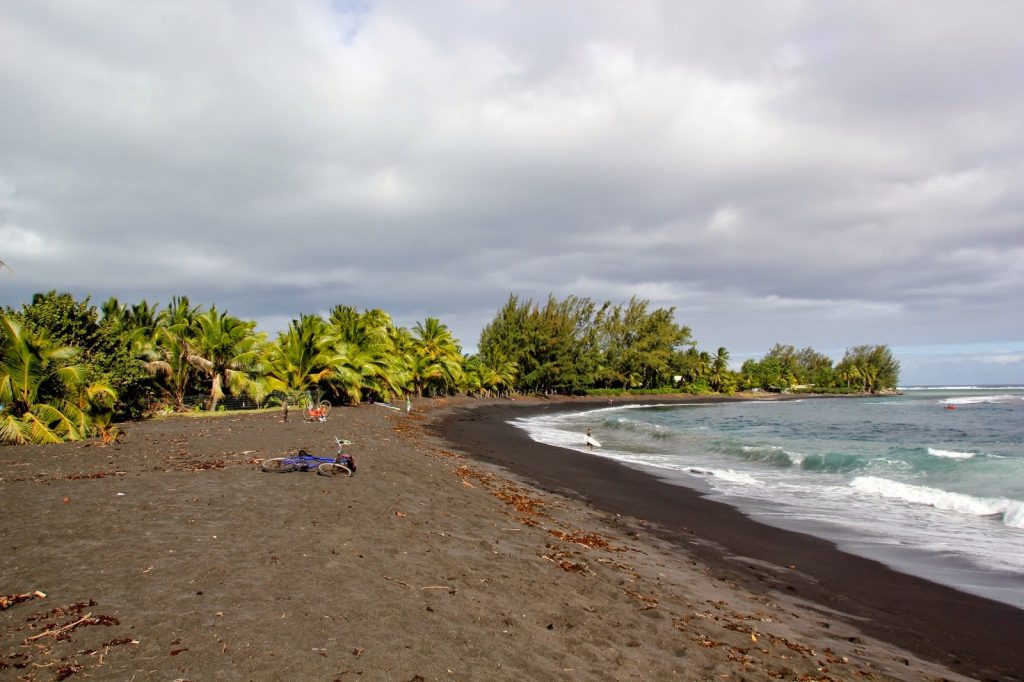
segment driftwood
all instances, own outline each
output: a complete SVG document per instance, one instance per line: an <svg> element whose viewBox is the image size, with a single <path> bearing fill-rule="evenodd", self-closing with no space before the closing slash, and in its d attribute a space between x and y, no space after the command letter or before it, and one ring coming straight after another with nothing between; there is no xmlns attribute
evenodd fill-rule
<svg viewBox="0 0 1024 682"><path fill-rule="evenodd" d="M24 593L5 595L0 595L0 611L5 610L16 604L35 599L45 598L46 594L38 590L28 593Z"/></svg>
<svg viewBox="0 0 1024 682"><path fill-rule="evenodd" d="M34 641L46 636L52 636L58 639L64 638L67 633L81 626L98 625L111 626L120 624L118 619L110 616L101 615L93 617L91 613L87 613L79 619L59 627L41 632L24 640L25 643Z"/></svg>
<svg viewBox="0 0 1024 682"><path fill-rule="evenodd" d="M84 616L78 620L60 627L50 630L46 630L36 635L29 637L24 641L28 642L37 640L45 636L56 636L61 633L71 630L86 622L91 620L91 613Z"/></svg>
<svg viewBox="0 0 1024 682"><path fill-rule="evenodd" d="M402 585L413 589L413 585L407 583L392 577L387 576L383 576L385 579Z"/></svg>

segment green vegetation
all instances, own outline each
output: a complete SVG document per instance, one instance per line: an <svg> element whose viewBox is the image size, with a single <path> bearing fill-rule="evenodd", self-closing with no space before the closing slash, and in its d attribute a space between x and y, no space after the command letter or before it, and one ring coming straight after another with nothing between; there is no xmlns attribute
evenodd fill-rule
<svg viewBox="0 0 1024 682"><path fill-rule="evenodd" d="M759 361L749 360L744 363L739 374L739 384L744 390L755 389L778 392L791 390L820 393L871 393L895 389L899 375L899 366L888 347L883 345L863 345L847 350L842 360L834 367L832 360L808 347L797 352L793 346L777 344Z"/></svg>
<svg viewBox="0 0 1024 682"><path fill-rule="evenodd" d="M145 301L129 306L111 297L98 308L64 293L37 294L19 310L5 308L0 318L0 443L43 443L110 435L113 420L133 419L159 412L222 409L226 398L261 407L307 396L343 403L389 400L406 395L506 395L515 393L611 395L669 393L733 393L738 390L841 392L874 392L895 387L900 367L886 346L855 346L837 363L810 348L776 345L760 360L746 360L738 373L730 368L730 352L722 346L713 353L699 350L689 328L675 322L675 308L651 309L649 302L634 297L626 304L598 303L582 297L548 298L543 305L511 296L481 333L478 353L466 356L447 326L432 316L408 329L395 325L387 312L338 305L326 317L302 314L272 340L255 330L255 323L177 296L164 310Z"/></svg>
<svg viewBox="0 0 1024 682"><path fill-rule="evenodd" d="M531 301L521 303L516 296L511 296L489 325L482 330L478 353L486 364L507 364L516 378L512 386L516 391L547 393L578 393L590 388L654 388L670 386L679 369L682 349L693 346L689 329L673 322L674 308L648 311L648 302L634 298L625 306L606 303L599 307L589 299L573 297L558 302L552 295L543 307Z"/></svg>

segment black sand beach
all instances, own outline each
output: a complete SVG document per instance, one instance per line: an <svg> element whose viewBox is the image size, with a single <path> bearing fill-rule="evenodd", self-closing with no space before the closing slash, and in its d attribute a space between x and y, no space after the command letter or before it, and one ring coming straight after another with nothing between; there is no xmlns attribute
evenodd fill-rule
<svg viewBox="0 0 1024 682"><path fill-rule="evenodd" d="M456 447L484 461L504 467L545 490L575 498L606 512L640 518L651 523L650 531L672 542L680 551L750 589L788 592L811 601L871 635L971 676L983 679L1024 679L1024 647L1020 646L1024 625L1024 611L889 569L883 564L842 552L828 541L758 523L728 505L705 498L697 491L664 482L652 475L603 458L537 443L507 421L545 412L592 409L595 403L556 402L548 404L518 405L513 402L481 409L465 408L455 411L438 425L439 432Z"/></svg>
<svg viewBox="0 0 1024 682"><path fill-rule="evenodd" d="M429 680L669 680L763 681L1023 679L1018 641L1023 613L908 578L841 553L818 541L754 524L727 508L604 461L539 446L503 422L528 410L579 408L546 400L488 401L461 399L416 401L411 415L371 405L332 410L328 422L282 421L277 412L167 418L124 425L124 439L107 447L97 442L0 448L0 649L0 679L21 680ZM331 454L335 435L349 438L360 469L352 478L326 478L310 473L261 473L259 462L301 449Z"/></svg>

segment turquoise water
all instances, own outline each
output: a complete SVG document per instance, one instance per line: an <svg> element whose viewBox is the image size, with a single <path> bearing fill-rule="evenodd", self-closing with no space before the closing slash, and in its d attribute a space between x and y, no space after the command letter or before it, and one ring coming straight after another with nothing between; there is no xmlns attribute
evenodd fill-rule
<svg viewBox="0 0 1024 682"><path fill-rule="evenodd" d="M827 398L681 406L614 407L573 414L540 417L514 422L542 442L587 451L581 436L589 427L603 446L592 453L645 469L673 483L698 488L764 522L829 538L847 550L883 561L898 569L1024 608L1024 388L1020 387L908 388L899 397Z"/></svg>

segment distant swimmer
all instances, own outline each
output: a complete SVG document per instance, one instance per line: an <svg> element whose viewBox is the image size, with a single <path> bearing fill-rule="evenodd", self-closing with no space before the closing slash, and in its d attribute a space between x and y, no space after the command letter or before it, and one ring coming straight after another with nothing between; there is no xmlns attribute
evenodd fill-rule
<svg viewBox="0 0 1024 682"><path fill-rule="evenodd" d="M947 410L953 410L957 409L955 405L951 404L947 404L945 408Z"/></svg>

